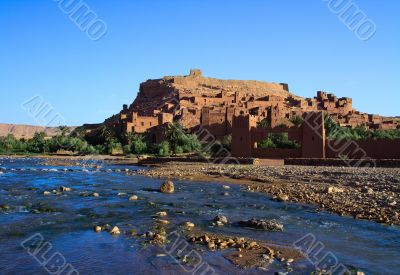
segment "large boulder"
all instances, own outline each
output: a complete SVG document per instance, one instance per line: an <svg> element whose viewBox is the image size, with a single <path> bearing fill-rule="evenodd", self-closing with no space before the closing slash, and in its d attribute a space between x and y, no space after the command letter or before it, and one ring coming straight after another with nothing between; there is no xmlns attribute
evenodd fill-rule
<svg viewBox="0 0 400 275"><path fill-rule="evenodd" d="M160 190L162 193L166 193L169 194L174 193L174 185L172 181L168 180L166 181L161 185Z"/></svg>
<svg viewBox="0 0 400 275"><path fill-rule="evenodd" d="M253 219L245 221L240 221L239 224L240 226L269 231L283 231L283 224L280 223L275 220L273 220L257 219L253 218Z"/></svg>

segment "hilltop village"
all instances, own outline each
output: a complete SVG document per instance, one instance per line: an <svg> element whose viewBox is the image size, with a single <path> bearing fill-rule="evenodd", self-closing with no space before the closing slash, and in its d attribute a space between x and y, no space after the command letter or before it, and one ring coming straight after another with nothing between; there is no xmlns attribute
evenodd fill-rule
<svg viewBox="0 0 400 275"><path fill-rule="evenodd" d="M127 132L143 133L151 129L155 129L161 125L177 120L185 129L193 129L200 126L208 128L215 137L221 137L232 133L233 121L234 117L241 115L248 115L252 117L258 122L266 120L271 128L284 124L291 127L293 117L300 116L307 112L324 111L343 127L365 126L371 129L395 129L400 127L400 118L388 118L377 115L359 112L352 107L352 98L344 97L338 98L333 94L322 91L318 91L315 98L302 98L291 93L288 84L282 83L271 83L256 81L224 80L204 77L200 70L191 70L188 76L168 76L161 79L149 80L141 84L136 100L129 107L125 104L117 119L110 120L122 133Z"/></svg>

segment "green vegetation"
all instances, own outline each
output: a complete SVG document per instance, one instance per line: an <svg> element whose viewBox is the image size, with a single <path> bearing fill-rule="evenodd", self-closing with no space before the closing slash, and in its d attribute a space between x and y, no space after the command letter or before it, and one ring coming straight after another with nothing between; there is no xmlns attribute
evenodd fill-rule
<svg viewBox="0 0 400 275"><path fill-rule="evenodd" d="M118 137L117 133L113 129L106 126L100 127L94 134L86 135L79 129L71 133L68 133L68 128L63 126L59 128L59 133L55 136L47 139L44 132L36 133L33 138L28 140L24 139L17 139L11 134L5 137L0 137L0 153L5 154L38 154L61 153L88 154L153 154L163 156L169 156L173 154L193 153L197 153L201 151L202 147L196 135L186 133L178 123L173 123L165 130L165 140L159 144L149 142L150 138L143 134L129 133L122 137Z"/></svg>
<svg viewBox="0 0 400 275"><path fill-rule="evenodd" d="M125 137L127 143L128 144L123 147L127 149L124 150L125 153L142 154L147 152L147 148L148 146L146 142L145 143L145 138L143 135L132 133L127 133Z"/></svg>
<svg viewBox="0 0 400 275"><path fill-rule="evenodd" d="M291 118L290 121L291 122L296 126L298 127L302 125L304 121L302 117L300 116L295 116Z"/></svg>
<svg viewBox="0 0 400 275"><path fill-rule="evenodd" d="M260 149L261 148L277 148L292 149L296 149L300 148L300 144L299 144L295 141L289 140L288 138L288 134L286 133L273 133L275 134L270 134L267 138L263 140L258 143Z"/></svg>
<svg viewBox="0 0 400 275"><path fill-rule="evenodd" d="M175 122L169 125L165 133L166 141L168 142L170 150L175 154L189 153L196 152L200 151L202 147L196 135L194 134L187 134L179 123Z"/></svg>
<svg viewBox="0 0 400 275"><path fill-rule="evenodd" d="M84 140L72 134L68 135L65 131L61 131L57 136L47 139L44 132L35 133L33 138L27 140L23 138L21 139L17 139L12 135L10 134L5 137L0 138L0 153L9 154L35 153L39 154L48 153L55 153L59 151L68 151L83 154L90 154L98 152L94 147Z"/></svg>
<svg viewBox="0 0 400 275"><path fill-rule="evenodd" d="M216 140L212 145L210 149L210 153L215 156L220 156L218 157L224 156L227 152L231 152L232 135L227 135L223 137L222 140Z"/></svg>
<svg viewBox="0 0 400 275"><path fill-rule="evenodd" d="M335 122L331 117L327 116L325 119L325 125L326 135L328 139L337 140L354 140L377 139L395 139L400 138L400 129L384 130L379 129L377 130L371 130L367 128L362 126L358 126L353 128L342 127Z"/></svg>
<svg viewBox="0 0 400 275"><path fill-rule="evenodd" d="M257 128L270 128L271 125L270 124L268 120L264 118L264 119L257 123Z"/></svg>

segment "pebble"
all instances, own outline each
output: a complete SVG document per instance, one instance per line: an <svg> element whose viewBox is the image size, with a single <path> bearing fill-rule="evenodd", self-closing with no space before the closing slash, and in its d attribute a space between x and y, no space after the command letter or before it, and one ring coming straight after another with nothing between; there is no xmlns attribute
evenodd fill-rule
<svg viewBox="0 0 400 275"><path fill-rule="evenodd" d="M189 229L196 227L195 226L195 224L191 222L185 222L184 226Z"/></svg>
<svg viewBox="0 0 400 275"><path fill-rule="evenodd" d="M226 216L220 215L218 215L212 220L218 224L219 223L223 224L227 224L228 222L228 220Z"/></svg>
<svg viewBox="0 0 400 275"><path fill-rule="evenodd" d="M134 195L128 198L130 199L128 200L133 201L137 201L139 199L138 196Z"/></svg>
<svg viewBox="0 0 400 275"><path fill-rule="evenodd" d="M47 196L51 194L52 193L48 191L44 191L43 194L43 195Z"/></svg>
<svg viewBox="0 0 400 275"><path fill-rule="evenodd" d="M116 226L115 226L111 229L110 234L115 235L117 235L121 233L118 227Z"/></svg>
<svg viewBox="0 0 400 275"><path fill-rule="evenodd" d="M72 190L71 188L63 186L62 186L58 189L62 192L68 192Z"/></svg>
<svg viewBox="0 0 400 275"><path fill-rule="evenodd" d="M167 212L163 211L159 212L157 212L156 215L160 217L162 217L167 216Z"/></svg>
<svg viewBox="0 0 400 275"><path fill-rule="evenodd" d="M337 193L343 193L344 191L344 189L342 188L331 186L327 188L327 192L328 194Z"/></svg>
<svg viewBox="0 0 400 275"><path fill-rule="evenodd" d="M99 226L95 226L94 230L96 231L94 232L101 232L102 230L103 229Z"/></svg>
<svg viewBox="0 0 400 275"><path fill-rule="evenodd" d="M289 196L285 194L281 194L277 196L277 200L281 202L284 202L289 200Z"/></svg>
<svg viewBox="0 0 400 275"><path fill-rule="evenodd" d="M100 196L99 193L94 192L92 195L94 197L99 197Z"/></svg>

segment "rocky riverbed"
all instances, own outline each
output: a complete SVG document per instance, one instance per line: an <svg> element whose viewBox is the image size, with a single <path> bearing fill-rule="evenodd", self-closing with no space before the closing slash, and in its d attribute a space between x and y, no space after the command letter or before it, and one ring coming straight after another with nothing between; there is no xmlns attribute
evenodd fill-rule
<svg viewBox="0 0 400 275"><path fill-rule="evenodd" d="M320 208L341 215L351 216L358 219L367 219L382 223L400 225L400 168L366 168L332 167L289 166L275 167L244 165L225 165L182 163L168 163L149 170L139 170L139 174L153 177L200 180L224 181L246 185L249 192L261 192L269 194L276 200L303 203L316 205Z"/></svg>

